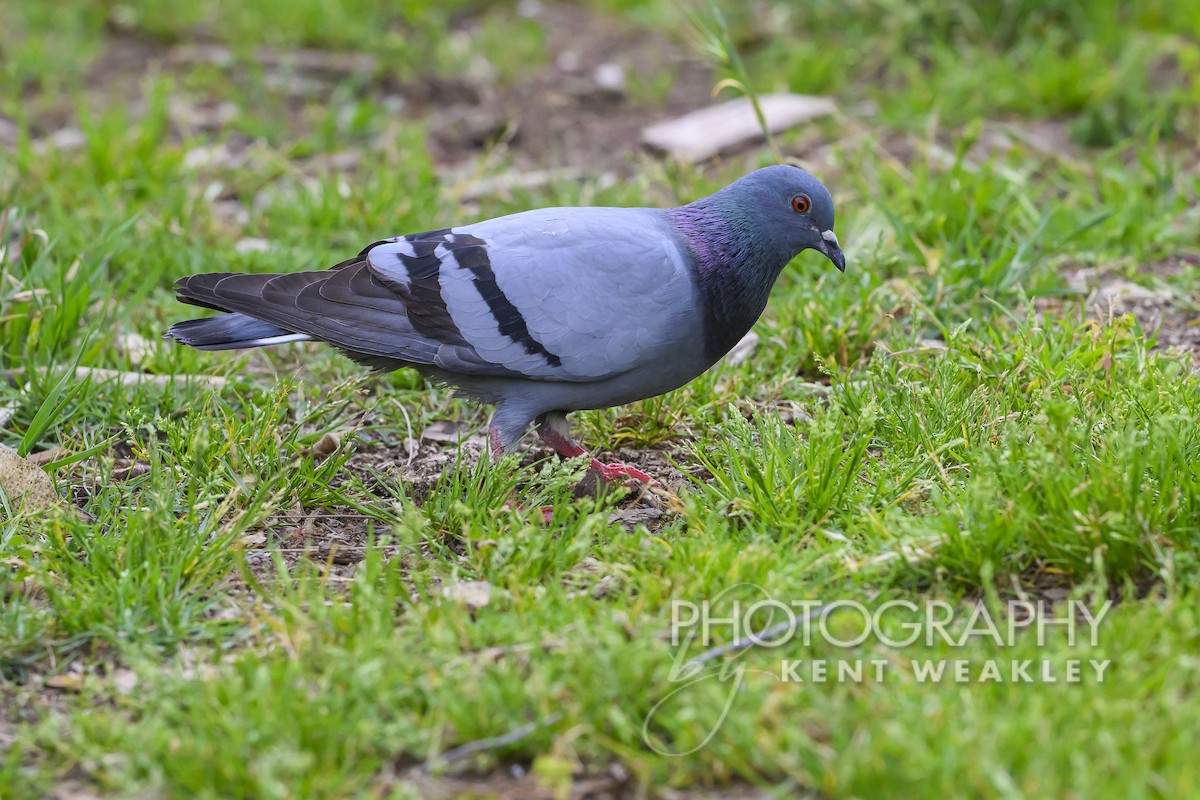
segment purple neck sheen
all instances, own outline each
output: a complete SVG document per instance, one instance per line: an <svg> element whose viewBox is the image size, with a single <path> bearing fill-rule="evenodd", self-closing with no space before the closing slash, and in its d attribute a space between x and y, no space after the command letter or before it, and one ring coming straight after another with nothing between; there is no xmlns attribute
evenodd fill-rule
<svg viewBox="0 0 1200 800"><path fill-rule="evenodd" d="M697 280L705 308L706 353L714 362L732 348L749 330L765 308L772 286L791 256L772 244L769 237L764 235L752 214L735 204L730 203L719 193L688 205L666 211L666 216L681 234L690 251Z"/></svg>

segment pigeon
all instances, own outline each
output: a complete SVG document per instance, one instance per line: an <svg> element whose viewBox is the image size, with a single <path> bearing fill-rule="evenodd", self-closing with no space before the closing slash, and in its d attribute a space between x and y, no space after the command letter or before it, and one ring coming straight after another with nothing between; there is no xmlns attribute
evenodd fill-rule
<svg viewBox="0 0 1200 800"><path fill-rule="evenodd" d="M279 274L209 273L184 277L175 284L179 301L227 313L173 324L164 336L202 351L248 348L311 340L330 343L357 362L384 372L409 366L475 400L496 406L488 430L493 459L514 447L533 422L541 439L563 458L588 456L571 437L567 413L622 405L677 389L703 373L740 341L764 311L773 285L784 267L803 250L818 250L843 272L846 262L834 229L834 203L821 181L799 167L780 165L755 170L713 194L677 208L563 207L536 209L466 225L382 239L329 269ZM606 480L654 481L634 467L592 459L590 468Z"/></svg>

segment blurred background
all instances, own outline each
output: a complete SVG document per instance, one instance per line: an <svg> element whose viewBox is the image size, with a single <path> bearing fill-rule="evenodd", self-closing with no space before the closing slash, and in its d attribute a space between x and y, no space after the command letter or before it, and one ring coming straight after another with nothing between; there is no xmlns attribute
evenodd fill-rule
<svg viewBox="0 0 1200 800"><path fill-rule="evenodd" d="M149 1L36 3L13 0L0 11L6 144L26 125L35 139L80 122L81 102L96 112L121 106L131 114L158 113L154 98L168 84L167 124L176 135L202 129L276 141L302 139L311 150L326 150L336 136L345 145L367 143L385 118L430 123L439 157L461 156L468 146L525 139L530 151L570 116L581 126L608 121L612 127L703 100L720 71L706 37L696 35L696 27L714 28L713 7L704 2L616 0L589 3L378 0L262 0L252 3L190 0L170 7ZM930 114L947 127L982 118L1056 119L1077 145L1106 146L1129 136L1188 130L1186 113L1195 102L1197 11L1188 3L1051 0L972 1L814 0L717 4L760 92L780 88L836 96L847 111L890 125L924 127ZM626 143L613 131L590 134L609 147ZM489 116L462 114L461 107L485 107ZM375 113L355 106L369 99Z"/></svg>
<svg viewBox="0 0 1200 800"><path fill-rule="evenodd" d="M834 797L1196 797L1200 555L1200 399L1194 375L1200 344L1200 4L1191 0L613 0L567 3L544 0L2 0L0 13L0 444L18 450L29 470L93 516L45 525L0 517L0 795L196 797L454 796L398 789L398 776L425 786L440 755L472 742L494 742L459 766L511 788L506 797L645 796L648 787L681 787L668 797L752 797L684 791L746 781ZM810 252L784 270L765 315L731 360L674 393L625 408L576 414L577 433L679 489L683 511L631 497L576 498L570 470L548 465L535 476L475 466L486 414L406 371L374 378L330 349L307 344L241 353L200 353L162 341L163 330L196 311L174 301L173 279L203 271L289 271L330 266L379 239L549 205L677 205L780 158L806 165L832 189L848 265L844 275ZM971 608L994 597L1124 597L1093 656L1114 659L1109 681L1084 687L878 683L782 685L762 652L731 716L721 686L707 684L655 717L653 734L693 755L680 759L649 749L645 722L671 690L670 599L714 597L737 579L784 598L944 598ZM503 508L521 480L522 503L557 505L553 531ZM691 112L740 100L737 119L681 126ZM774 135L764 141L747 98L760 101ZM709 746L700 738L713 719L725 726ZM901 661L870 643L860 653Z"/></svg>

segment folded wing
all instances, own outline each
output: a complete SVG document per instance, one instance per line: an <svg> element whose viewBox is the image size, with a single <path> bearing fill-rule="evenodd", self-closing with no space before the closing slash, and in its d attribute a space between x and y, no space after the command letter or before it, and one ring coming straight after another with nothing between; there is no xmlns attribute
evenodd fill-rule
<svg viewBox="0 0 1200 800"><path fill-rule="evenodd" d="M378 242L330 270L279 275L207 274L184 278L176 285L181 301L241 314L267 324L259 333L296 334L330 342L358 360L377 366L427 365L452 373L578 382L602 380L665 357L684 338L695 334L695 286L680 245L661 215L650 209L543 209L454 229L433 231ZM179 331L195 338L201 331Z"/></svg>

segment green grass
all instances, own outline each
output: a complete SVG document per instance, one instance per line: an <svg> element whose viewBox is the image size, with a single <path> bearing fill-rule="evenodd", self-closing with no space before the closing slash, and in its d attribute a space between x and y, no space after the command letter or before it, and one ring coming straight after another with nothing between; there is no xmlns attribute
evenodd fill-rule
<svg viewBox="0 0 1200 800"><path fill-rule="evenodd" d="M482 430L487 415L409 372L374 377L315 344L249 353L198 354L160 339L168 324L190 316L169 289L176 276L210 270L284 271L331 264L378 237L555 204L665 205L692 199L773 158L766 148L693 169L630 152L631 177L558 183L472 199L431 160L426 121L383 100L399 81L471 80L483 55L502 91L556 60L543 24L501 3L347 2L125 4L18 2L0 8L0 113L18 125L18 142L0 156L0 408L13 409L0 443L29 453L62 448L46 470L90 517L34 513L0 501L0 742L0 798L37 797L65 784L110 797L415 797L447 776L527 774L522 791L561 797L619 765L635 788L696 793L733 783L828 797L1194 797L1200 573L1200 396L1190 351L1162 347L1195 317L1199 18L1187 3L830 2L722 4L742 62L714 60L713 81L748 77L760 93L781 88L832 94L844 113L776 141L786 156L809 160L833 191L850 268L843 275L806 253L781 276L750 358L714 370L666 397L575 417L587 444L664 453L679 468L678 502L630 528L620 518L655 505L618 490L576 498L582 464L492 464L471 445L443 448L440 474L422 484L405 477L406 443L438 420ZM1094 643L1020 636L1012 645L790 642L705 662L701 681L685 686L681 664L733 635L677 646L669 640L677 604L729 597L789 601L944 602L961 614L1013 600L1116 600ZM1101 682L921 682L913 660L1111 661ZM294 97L255 58L259 45L371 54L375 68ZM706 5L608 0L592 7L612 24L647 28L703 55ZM1168 326L1085 302L1072 277L1081 271L1171 290ZM190 41L228 45L231 64L165 63L116 81L92 73L119 47L167 48ZM886 681L781 682L781 660L887 661ZM226 102L237 112L219 132L180 125L178 105ZM661 99L677 65L663 59L660 74L631 77L635 104ZM994 147L999 132L1052 128L1068 145ZM43 149L38 139L65 126L83 132L79 149ZM528 735L447 763L458 746L517 731ZM122 385L96 369L169 377ZM338 546L363 550L353 568L337 563L330 530ZM487 601L463 602L462 586L487 582ZM363 156L347 170L329 160L349 150ZM321 459L313 449L330 433L340 445ZM836 631L854 631L849 613L833 618Z"/></svg>

